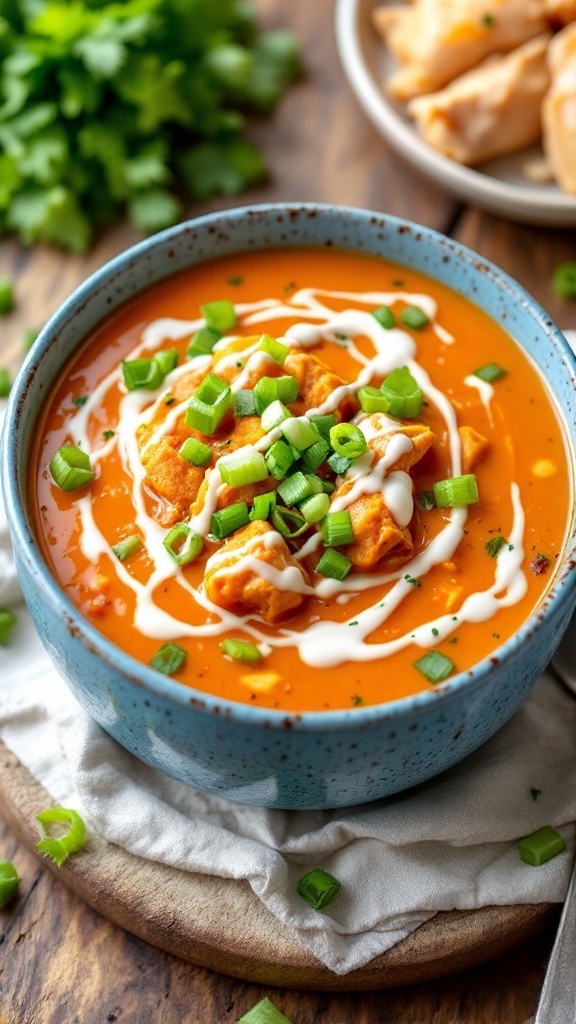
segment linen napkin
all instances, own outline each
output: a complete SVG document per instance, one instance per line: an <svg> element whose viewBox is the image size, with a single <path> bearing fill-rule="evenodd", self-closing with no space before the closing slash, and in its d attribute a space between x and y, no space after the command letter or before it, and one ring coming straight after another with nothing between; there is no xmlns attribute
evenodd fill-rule
<svg viewBox="0 0 576 1024"><path fill-rule="evenodd" d="M413 791L360 807L330 811L278 811L237 804L194 790L139 762L96 725L75 701L40 644L25 607L20 604L18 621L9 649L0 648L0 737L59 804L79 809L90 829L135 855L192 872L245 880L270 912L292 929L300 944L336 974L344 974L369 962L442 910L479 908L483 906L563 901L568 884L576 838L576 701L549 672L544 674L518 712L489 742L454 768ZM565 837L569 851L537 869L520 861L517 839L549 823ZM296 895L296 881L306 870L321 866L342 881L341 893L323 914L314 911ZM15 605L17 589L3 507L0 496L0 605Z"/></svg>

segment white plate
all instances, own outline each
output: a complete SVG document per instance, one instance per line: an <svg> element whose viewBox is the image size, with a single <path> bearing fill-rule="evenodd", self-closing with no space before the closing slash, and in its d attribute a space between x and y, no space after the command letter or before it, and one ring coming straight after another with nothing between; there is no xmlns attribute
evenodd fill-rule
<svg viewBox="0 0 576 1024"><path fill-rule="evenodd" d="M391 146L420 171L460 198L508 218L529 223L560 227L576 226L576 198L568 196L552 183L537 185L528 182L521 173L526 161L540 154L538 147L484 163L479 170L466 167L445 157L427 145L421 138L400 105L386 98L382 88L393 66L393 60L372 25L370 11L384 0L337 0L336 15L336 36L341 59L350 83L360 103L374 124ZM398 0L385 0L394 5Z"/></svg>

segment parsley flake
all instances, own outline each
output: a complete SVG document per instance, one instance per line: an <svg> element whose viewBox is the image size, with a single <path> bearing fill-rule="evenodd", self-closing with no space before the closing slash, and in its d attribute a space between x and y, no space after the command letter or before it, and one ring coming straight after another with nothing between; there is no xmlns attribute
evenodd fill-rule
<svg viewBox="0 0 576 1024"><path fill-rule="evenodd" d="M84 406L88 400L88 396L82 394L73 400L73 404L78 408L80 408Z"/></svg>
<svg viewBox="0 0 576 1024"><path fill-rule="evenodd" d="M115 431L110 429L108 429L103 431L103 437L105 441L109 440L113 437L115 436Z"/></svg>
<svg viewBox="0 0 576 1024"><path fill-rule="evenodd" d="M421 585L420 580L408 574L404 576L404 578L409 584L415 587L420 587Z"/></svg>

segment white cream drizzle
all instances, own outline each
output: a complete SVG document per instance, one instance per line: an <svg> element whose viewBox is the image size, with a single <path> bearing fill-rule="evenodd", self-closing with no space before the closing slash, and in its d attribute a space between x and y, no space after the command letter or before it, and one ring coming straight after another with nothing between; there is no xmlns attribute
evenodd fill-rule
<svg viewBox="0 0 576 1024"><path fill-rule="evenodd" d="M494 389L490 383L474 375L470 375L463 380L465 385L478 391L480 399L485 407L490 425L493 426L493 420L491 404L494 394Z"/></svg>
<svg viewBox="0 0 576 1024"><path fill-rule="evenodd" d="M522 568L524 517L517 483L510 485L514 520L507 545L502 547L495 562L495 581L490 589L469 595L457 612L414 627L411 633L383 643L365 642L414 591L414 582L454 554L464 532L467 509L451 509L440 532L400 570L390 573L355 573L342 582L327 578L309 586L297 565L279 569L257 558L258 547L286 546L276 530L257 537L233 553L238 560L227 565L228 554L218 550L207 559L206 570L230 574L248 571L268 580L276 587L342 603L366 589L375 589L377 600L348 623L329 620L311 621L304 633L281 627L274 636L261 630L257 618L230 613L211 602L202 588L193 588L163 545L167 531L150 517L146 508L142 453L175 428L189 401L176 403L139 452L136 427L151 422L178 377L194 369L205 370L211 358L202 356L185 362L170 374L158 392L136 391L122 395L116 436L93 451L88 438L90 419L111 387L124 389L120 367L106 375L72 421L75 439L96 463L117 447L127 476L131 479L135 521L141 533L153 569L146 584L137 581L123 564L111 556L116 573L136 597L135 627L149 637L159 639L214 636L240 628L262 644L277 647L296 646L305 665L328 669L347 661L370 661L383 658L413 643L421 647L433 646L465 622L486 621L502 607L518 603L528 588ZM452 476L461 473L461 449L455 412L447 397L434 386L425 370L416 361L416 345L412 336L398 327L386 331L370 313L357 308L336 312L318 298L348 300L369 306L390 304L399 299L420 307L430 318L437 336L448 345L455 341L436 321L437 305L431 296L401 292L344 292L307 288L298 290L288 302L271 299L235 305L244 326L284 317L303 321L288 327L283 342L298 349L313 347L322 340L333 341L336 334L347 335L346 349L361 367L357 380L334 390L319 408L307 411L307 417L332 412L348 394L406 364L428 398L433 401L444 420L449 439ZM349 492L332 501L331 512L344 509L361 495L380 491L397 524L407 526L413 514L412 480L407 473L391 468L401 455L412 450L412 441L399 430L398 422L381 414L354 418L368 441L390 433L385 456L375 462L371 450L355 462L344 478L352 483ZM173 578L213 620L196 625L180 620L160 608L154 598L157 587ZM203 326L205 321L164 318L148 325L128 358L133 359L161 347L166 340L178 340ZM92 563L112 551L94 518L90 495L75 502L80 522L80 544L85 558ZM190 527L208 540L211 518L224 487L216 465L207 471L203 508L190 519ZM241 390L252 371L270 358L254 344L239 353L231 353L219 362L223 369L249 357L231 387ZM312 534L293 557L302 561L323 542L319 531ZM369 336L377 353L370 360L354 346L354 337ZM464 382L477 388L489 411L492 387L474 377ZM277 427L252 447L264 452L281 434ZM232 340L229 336L218 343L222 349ZM382 599L382 587L392 586Z"/></svg>

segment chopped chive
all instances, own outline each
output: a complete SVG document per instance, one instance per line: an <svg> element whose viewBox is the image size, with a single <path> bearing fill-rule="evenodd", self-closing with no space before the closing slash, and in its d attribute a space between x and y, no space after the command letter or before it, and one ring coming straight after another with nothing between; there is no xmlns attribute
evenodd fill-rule
<svg viewBox="0 0 576 1024"><path fill-rule="evenodd" d="M413 418L419 415L423 400L423 394L417 382L407 367L403 366L394 370L382 383L381 390L389 403L389 411L392 416L403 418Z"/></svg>
<svg viewBox="0 0 576 1024"><path fill-rule="evenodd" d="M78 447L73 445L60 448L51 459L49 466L50 472L55 482L62 490L69 492L77 489L95 480L95 475L90 466L89 456Z"/></svg>
<svg viewBox="0 0 576 1024"><path fill-rule="evenodd" d="M266 520L276 508L277 502L276 491L271 491L265 494L255 496L253 506L249 514L250 521L261 520Z"/></svg>
<svg viewBox="0 0 576 1024"><path fill-rule="evenodd" d="M278 487L278 494L286 506L294 505L312 494L312 489L308 480L302 472L299 471L284 479Z"/></svg>
<svg viewBox="0 0 576 1024"><path fill-rule="evenodd" d="M177 348L160 350L156 353L153 360L159 367L163 377L167 376L178 364L179 354Z"/></svg>
<svg viewBox="0 0 576 1024"><path fill-rule="evenodd" d="M352 464L353 460L350 458L335 453L327 459L327 463L336 475L340 476L344 476Z"/></svg>
<svg viewBox="0 0 576 1024"><path fill-rule="evenodd" d="M297 892L314 910L322 910L330 904L337 895L341 887L341 883L333 876L322 869L318 868L310 871L301 877L297 885Z"/></svg>
<svg viewBox="0 0 576 1024"><path fill-rule="evenodd" d="M379 412L386 413L390 408L390 402L380 389L369 386L363 386L357 391L357 396L363 412L368 414Z"/></svg>
<svg viewBox="0 0 576 1024"><path fill-rule="evenodd" d="M210 355L212 352L216 343L220 340L222 336L221 332L207 327L204 327L195 332L191 338L187 348L186 354L190 359L200 355Z"/></svg>
<svg viewBox="0 0 576 1024"><path fill-rule="evenodd" d="M292 415L283 403L279 399L275 399L264 411L261 417L261 425L263 430L268 433Z"/></svg>
<svg viewBox="0 0 576 1024"><path fill-rule="evenodd" d="M37 813L36 818L42 826L45 836L36 846L37 851L51 858L60 868L70 854L80 851L84 848L86 841L86 830L83 820L75 810L58 807ZM68 825L68 831L57 838L52 838L49 834L49 828L51 824Z"/></svg>
<svg viewBox="0 0 576 1024"><path fill-rule="evenodd" d="M335 418L333 414L325 414L311 417L310 420L311 425L316 429L324 440L329 441L330 430L335 424Z"/></svg>
<svg viewBox="0 0 576 1024"><path fill-rule="evenodd" d="M310 424L307 418L303 416L301 417L292 417L286 420L281 424L280 428L285 439L298 450L299 454L318 442L318 434Z"/></svg>
<svg viewBox="0 0 576 1024"><path fill-rule="evenodd" d="M168 676L172 676L184 666L187 658L187 651L174 643L169 642L161 646L149 662L150 667L163 674Z"/></svg>
<svg viewBox="0 0 576 1024"><path fill-rule="evenodd" d="M14 865L10 862L5 860L0 862L0 910L3 910L12 898L16 895L19 884L19 877Z"/></svg>
<svg viewBox="0 0 576 1024"><path fill-rule="evenodd" d="M507 371L495 363L489 363L473 371L473 375L489 383L491 383L503 376L506 375Z"/></svg>
<svg viewBox="0 0 576 1024"><path fill-rule="evenodd" d="M203 543L202 538L194 531L190 527L187 523L182 522L175 525L170 531L164 539L163 545L179 566L184 566L189 564L195 560L202 551Z"/></svg>
<svg viewBox="0 0 576 1024"><path fill-rule="evenodd" d="M489 539L485 545L485 549L491 558L496 558L502 546L506 543L505 538L500 534Z"/></svg>
<svg viewBox="0 0 576 1024"><path fill-rule="evenodd" d="M317 572L327 577L335 579L339 581L343 581L349 573L352 564L349 559L338 550L329 547L325 549L317 566Z"/></svg>
<svg viewBox="0 0 576 1024"><path fill-rule="evenodd" d="M566 849L566 844L562 836L548 824L523 839L518 843L521 859L527 864L538 867L559 855Z"/></svg>
<svg viewBox="0 0 576 1024"><path fill-rule="evenodd" d="M237 418L256 415L256 406L254 392L251 390L239 390L234 395L233 403L234 413Z"/></svg>
<svg viewBox="0 0 576 1024"><path fill-rule="evenodd" d="M133 535L121 541L112 547L112 551L119 561L123 562L129 557L139 551L144 546L141 539L138 535Z"/></svg>
<svg viewBox="0 0 576 1024"><path fill-rule="evenodd" d="M222 481L231 487L237 488L262 481L268 476L268 472L264 456L256 450L242 450L220 458L217 464Z"/></svg>
<svg viewBox="0 0 576 1024"><path fill-rule="evenodd" d="M542 791L539 789L530 787L530 795L533 801L536 802L538 798Z"/></svg>
<svg viewBox="0 0 576 1024"><path fill-rule="evenodd" d="M324 438L320 437L316 442L304 451L301 455L301 461L302 467L305 471L310 473L315 471L321 465L326 461L326 457L330 449L330 445Z"/></svg>
<svg viewBox="0 0 576 1024"><path fill-rule="evenodd" d="M238 1020L236 1024L291 1024L290 1020L284 1016L268 998L264 998Z"/></svg>
<svg viewBox="0 0 576 1024"><path fill-rule="evenodd" d="M388 306L384 305L372 311L372 314L382 327L388 330L394 328L396 323L395 317L391 309Z"/></svg>
<svg viewBox="0 0 576 1024"><path fill-rule="evenodd" d="M428 652L414 663L414 667L421 673L422 673L429 682L434 683L440 682L447 678L455 669L455 664L446 656L437 650L433 650Z"/></svg>
<svg viewBox="0 0 576 1024"><path fill-rule="evenodd" d="M279 438L268 450L265 455L265 460L268 470L273 477L280 480L285 477L290 467L294 462L295 458L288 444L283 440Z"/></svg>
<svg viewBox="0 0 576 1024"><path fill-rule="evenodd" d="M417 498L417 506L425 510L430 510L436 507L436 503L433 491L422 491Z"/></svg>
<svg viewBox="0 0 576 1024"><path fill-rule="evenodd" d="M429 323L429 317L419 307L411 305L407 305L399 316L404 325L416 330L422 329L425 325Z"/></svg>
<svg viewBox="0 0 576 1024"><path fill-rule="evenodd" d="M187 426L208 436L215 433L220 423L232 405L232 392L230 386L215 374L208 374L202 383L196 390L192 396L186 412L185 421Z"/></svg>
<svg viewBox="0 0 576 1024"><path fill-rule="evenodd" d="M283 364L287 357L290 351L289 347L264 333L260 339L258 348L272 357L278 364Z"/></svg>
<svg viewBox="0 0 576 1024"><path fill-rule="evenodd" d="M436 503L439 508L465 506L478 502L479 498L476 479L474 474L467 474L462 476L445 479L437 482L433 485L433 492Z"/></svg>
<svg viewBox="0 0 576 1024"><path fill-rule="evenodd" d="M86 404L88 400L88 395L80 395L73 400L73 404L78 408L82 408Z"/></svg>
<svg viewBox="0 0 576 1024"><path fill-rule="evenodd" d="M201 467L205 467L211 463L212 457L212 450L209 445L202 442L195 438L188 438L179 449L179 455L185 460L192 465Z"/></svg>
<svg viewBox="0 0 576 1024"><path fill-rule="evenodd" d="M260 416L268 406L277 399L285 404L289 404L295 401L298 395L299 384L297 378L290 376L283 376L281 377L264 377L260 379L254 387L254 392L257 412Z"/></svg>
<svg viewBox="0 0 576 1024"><path fill-rule="evenodd" d="M309 525L319 522L326 516L330 506L329 496L323 492L314 494L300 503L299 508L306 521Z"/></svg>
<svg viewBox="0 0 576 1024"><path fill-rule="evenodd" d="M565 262L555 269L552 279L552 286L555 294L561 298L568 299L576 299L576 262Z"/></svg>
<svg viewBox="0 0 576 1024"><path fill-rule="evenodd" d="M343 511L328 513L322 523L322 534L325 544L330 547L337 547L343 545L352 544L354 541L354 535L350 513L347 509Z"/></svg>
<svg viewBox="0 0 576 1024"><path fill-rule="evenodd" d="M219 644L223 653L229 657L235 660L250 662L259 662L262 657L261 653L255 645L249 642L241 640L227 638Z"/></svg>
<svg viewBox="0 0 576 1024"><path fill-rule="evenodd" d="M330 442L336 454L350 459L354 459L366 452L368 448L366 440L361 430L353 424L349 423L339 423L332 428L330 432Z"/></svg>
<svg viewBox="0 0 576 1024"><path fill-rule="evenodd" d="M27 351L31 349L34 343L39 336L40 330L38 329L29 329L24 330L23 342L23 346Z"/></svg>
<svg viewBox="0 0 576 1024"><path fill-rule="evenodd" d="M15 613L9 609L0 608L0 646L5 647L9 645L11 634L13 629L17 622L17 617Z"/></svg>
<svg viewBox="0 0 576 1024"><path fill-rule="evenodd" d="M291 539L298 537L308 529L309 525L304 518L300 514L283 507L278 507L272 511L271 520L275 528L284 538Z"/></svg>
<svg viewBox="0 0 576 1024"><path fill-rule="evenodd" d="M12 384L11 377L9 371L5 368L0 368L0 398L7 398L11 390Z"/></svg>
<svg viewBox="0 0 576 1024"><path fill-rule="evenodd" d="M237 319L233 303L230 300L224 299L210 302L201 306L201 312L205 319L207 327L212 330L218 331L222 334L235 327L237 323Z"/></svg>
<svg viewBox="0 0 576 1024"><path fill-rule="evenodd" d="M212 514L210 529L211 534L218 540L223 539L242 527L249 523L249 517L248 508L245 502L238 502Z"/></svg>
<svg viewBox="0 0 576 1024"><path fill-rule="evenodd" d="M420 587L421 585L419 579L412 576L408 574L404 576L404 580L414 587Z"/></svg>
<svg viewBox="0 0 576 1024"><path fill-rule="evenodd" d="M115 435L115 431L111 429L107 429L105 430L104 430L102 435L104 440L107 441L114 437Z"/></svg>
<svg viewBox="0 0 576 1024"><path fill-rule="evenodd" d="M13 284L10 278L6 277L0 277L0 315L6 315L14 309L15 303Z"/></svg>

